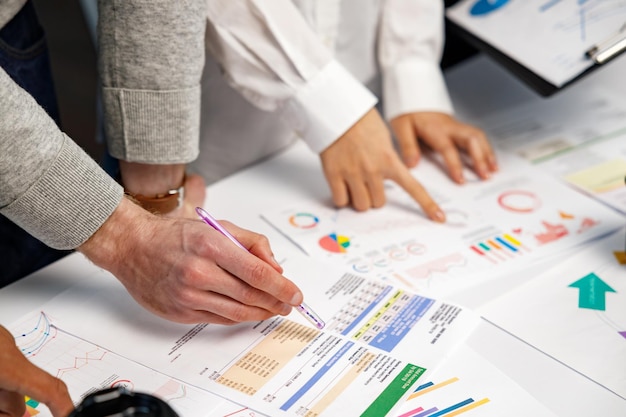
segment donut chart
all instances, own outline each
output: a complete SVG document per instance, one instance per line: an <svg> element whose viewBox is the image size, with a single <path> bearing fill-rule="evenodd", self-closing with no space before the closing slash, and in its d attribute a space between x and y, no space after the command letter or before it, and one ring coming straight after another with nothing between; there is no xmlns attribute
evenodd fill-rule
<svg viewBox="0 0 626 417"><path fill-rule="evenodd" d="M310 229L316 227L319 222L319 218L313 214L304 212L300 212L293 215L289 217L289 223L294 227L302 229Z"/></svg>
<svg viewBox="0 0 626 417"><path fill-rule="evenodd" d="M533 212L541 207L541 200L532 192L524 190L513 190L502 193L498 198L498 204L504 209L508 211L520 213L529 213Z"/></svg>
<svg viewBox="0 0 626 417"><path fill-rule="evenodd" d="M336 234L337 233L332 233L321 238L318 242L321 248L329 252L334 253L346 253L347 249L350 245L350 240L348 237Z"/></svg>

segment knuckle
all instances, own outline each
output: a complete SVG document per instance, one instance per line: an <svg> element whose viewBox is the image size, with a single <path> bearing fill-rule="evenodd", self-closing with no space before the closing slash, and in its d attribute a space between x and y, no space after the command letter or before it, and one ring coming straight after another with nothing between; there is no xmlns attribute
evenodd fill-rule
<svg viewBox="0 0 626 417"><path fill-rule="evenodd" d="M57 395L55 396L59 397L68 392L68 388L65 382L58 378L53 378L52 387L52 392L56 393Z"/></svg>
<svg viewBox="0 0 626 417"><path fill-rule="evenodd" d="M259 291L254 288L248 286L242 289L239 293L238 297L243 304L248 305L254 305L258 303L259 299Z"/></svg>
<svg viewBox="0 0 626 417"><path fill-rule="evenodd" d="M364 164L362 169L364 174L367 178L370 178L379 176L380 172L380 170L378 166L370 162ZM385 156L384 163L389 166L389 158Z"/></svg>
<svg viewBox="0 0 626 417"><path fill-rule="evenodd" d="M258 244L265 246L270 246L270 242L266 235L260 234L255 234L255 239Z"/></svg>
<svg viewBox="0 0 626 417"><path fill-rule="evenodd" d="M238 323L246 321L248 321L249 317L248 316L248 307L244 305L236 305L232 310L229 315L228 319L234 322L234 323Z"/></svg>
<svg viewBox="0 0 626 417"><path fill-rule="evenodd" d="M249 267L248 272L248 276L246 281L253 287L258 288L263 285L266 280L267 270L266 266L260 262L253 262L255 263Z"/></svg>

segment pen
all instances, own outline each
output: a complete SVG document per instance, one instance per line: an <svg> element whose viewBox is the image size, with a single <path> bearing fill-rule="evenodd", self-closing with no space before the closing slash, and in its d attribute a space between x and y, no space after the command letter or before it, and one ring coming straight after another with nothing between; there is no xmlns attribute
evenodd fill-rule
<svg viewBox="0 0 626 417"><path fill-rule="evenodd" d="M225 236L241 249L248 251L246 247L244 246L231 234L214 218L202 208L196 206L196 212L203 221ZM299 312L318 329L323 329L325 326L325 322L307 305L304 302L295 308Z"/></svg>

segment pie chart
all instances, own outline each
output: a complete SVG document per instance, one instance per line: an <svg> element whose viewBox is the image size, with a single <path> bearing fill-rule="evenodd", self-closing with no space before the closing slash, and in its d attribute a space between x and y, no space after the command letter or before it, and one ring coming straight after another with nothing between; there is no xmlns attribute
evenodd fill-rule
<svg viewBox="0 0 626 417"><path fill-rule="evenodd" d="M348 237L332 233L321 238L318 243L325 250L329 252L336 253L347 253L346 247L347 249L350 245L350 240Z"/></svg>
<svg viewBox="0 0 626 417"><path fill-rule="evenodd" d="M470 15L475 16L479 16L486 15L498 9L506 4L510 0L479 0L470 8Z"/></svg>

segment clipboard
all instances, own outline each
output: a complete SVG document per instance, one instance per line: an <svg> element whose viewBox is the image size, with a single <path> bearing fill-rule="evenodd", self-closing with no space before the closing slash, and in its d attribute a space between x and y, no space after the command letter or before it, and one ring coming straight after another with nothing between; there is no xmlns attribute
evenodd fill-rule
<svg viewBox="0 0 626 417"><path fill-rule="evenodd" d="M622 2L608 2L601 0L572 1L568 0L461 0L446 10L446 22L450 30L495 60L529 87L542 96L547 97L572 84L619 56L626 50L626 5ZM595 19L592 23L581 20L590 15ZM528 30L521 31L522 26Z"/></svg>

